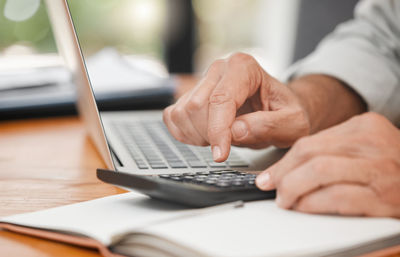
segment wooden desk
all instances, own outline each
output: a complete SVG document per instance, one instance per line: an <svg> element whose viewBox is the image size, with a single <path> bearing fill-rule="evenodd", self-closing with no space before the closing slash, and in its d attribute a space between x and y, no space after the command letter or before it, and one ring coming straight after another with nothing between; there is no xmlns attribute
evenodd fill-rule
<svg viewBox="0 0 400 257"><path fill-rule="evenodd" d="M15 214L39 210L83 201L125 192L124 191L101 182L95 177L95 169L104 165L94 147L85 134L83 124L75 117L65 117L22 121L0 122L0 217ZM0 256L46 257L51 256L101 256L95 251L60 243L49 241L0 230ZM400 253L391 256L392 257L400 257Z"/></svg>
<svg viewBox="0 0 400 257"><path fill-rule="evenodd" d="M113 186L100 182L96 177L94 169L105 166L85 132L83 125L77 117L65 117L20 121L0 122L0 217L21 213L34 211L88 200L125 192ZM0 256L33 256L37 257L44 256L100 256L97 252L65 244L40 239L0 230ZM198 78L188 75L181 75L177 77L179 86L176 92L176 99L196 84Z"/></svg>
<svg viewBox="0 0 400 257"><path fill-rule="evenodd" d="M123 190L101 182L95 177L95 168L104 166L103 162L90 141L85 134L84 127L77 117L68 117L64 118L56 118L21 121L5 122L0 123L0 217L4 216L33 211L79 202L124 192ZM65 244L48 241L0 230L0 256L96 256L100 256L97 252Z"/></svg>

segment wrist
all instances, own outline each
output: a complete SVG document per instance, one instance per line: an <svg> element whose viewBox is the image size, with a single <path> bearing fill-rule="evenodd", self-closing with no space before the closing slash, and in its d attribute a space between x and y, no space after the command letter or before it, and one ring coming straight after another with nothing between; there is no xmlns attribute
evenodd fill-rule
<svg viewBox="0 0 400 257"><path fill-rule="evenodd" d="M366 110L366 105L359 95L339 80L329 76L315 74L317 75L309 75L298 78L290 82L288 86L297 97L308 117L310 125L310 132L311 134L340 123L355 115L362 113Z"/></svg>

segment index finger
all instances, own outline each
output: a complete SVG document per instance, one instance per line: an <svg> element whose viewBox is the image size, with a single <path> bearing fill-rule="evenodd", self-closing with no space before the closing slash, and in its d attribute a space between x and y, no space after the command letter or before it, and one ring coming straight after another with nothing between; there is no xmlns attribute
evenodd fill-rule
<svg viewBox="0 0 400 257"><path fill-rule="evenodd" d="M208 136L213 153L213 157L215 161L225 161L229 154L232 135L230 129L236 117L236 112L250 96L254 95L262 82L262 70L258 65L254 58L245 54L236 54L228 59L227 68L226 72L211 94L209 99Z"/></svg>

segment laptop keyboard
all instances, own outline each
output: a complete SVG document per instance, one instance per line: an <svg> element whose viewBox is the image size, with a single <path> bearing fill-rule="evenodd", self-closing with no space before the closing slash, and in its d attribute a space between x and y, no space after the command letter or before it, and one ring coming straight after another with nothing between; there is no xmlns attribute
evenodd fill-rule
<svg viewBox="0 0 400 257"><path fill-rule="evenodd" d="M129 122L115 122L113 127L125 145L139 169L163 169L172 168L176 169L183 168L231 168L248 167L248 163L243 160L235 151L232 151L227 161L221 163L217 163L213 161L212 155L210 147L202 147L186 145L174 139L162 121L151 121Z"/></svg>
<svg viewBox="0 0 400 257"><path fill-rule="evenodd" d="M191 173L175 174L163 174L158 176L158 177L169 180L190 183L195 184L199 184L208 186L212 186L220 188L255 188L255 181L256 175L238 171L232 170L220 170L218 171L211 171Z"/></svg>

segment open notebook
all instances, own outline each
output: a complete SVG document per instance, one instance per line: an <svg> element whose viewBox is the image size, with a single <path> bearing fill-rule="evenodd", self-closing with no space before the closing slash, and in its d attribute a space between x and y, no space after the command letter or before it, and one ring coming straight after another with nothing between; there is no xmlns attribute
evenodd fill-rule
<svg viewBox="0 0 400 257"><path fill-rule="evenodd" d="M0 219L0 227L14 231L99 249L104 256L126 255L131 256L234 256L240 257L253 256L354 256L389 247L393 250L400 251L400 220L385 218L364 218L310 215L279 209L272 200L249 202L241 206L237 204L229 204L201 209L185 209L180 206L153 200L135 193L128 193L31 213L16 215Z"/></svg>

